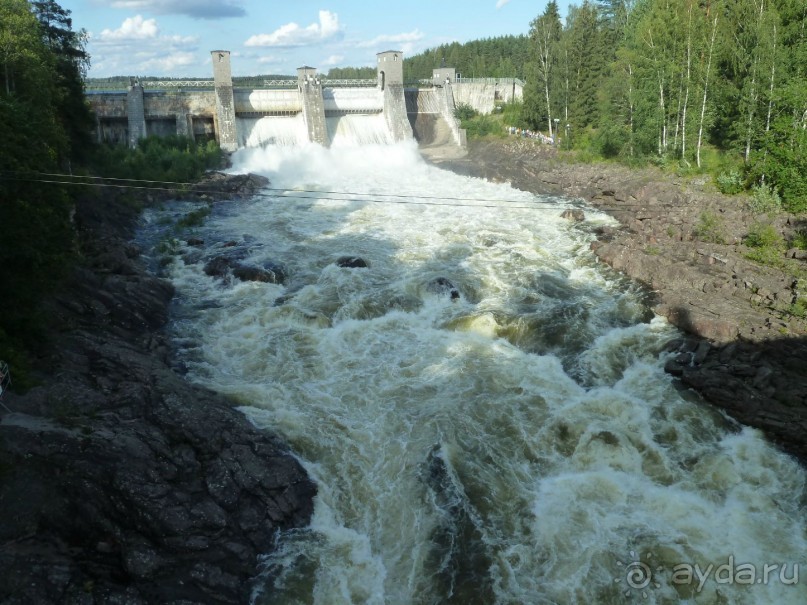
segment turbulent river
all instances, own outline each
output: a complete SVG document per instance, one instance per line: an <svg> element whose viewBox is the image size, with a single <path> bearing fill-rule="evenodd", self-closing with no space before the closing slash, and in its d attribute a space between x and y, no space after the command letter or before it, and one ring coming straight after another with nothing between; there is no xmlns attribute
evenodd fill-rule
<svg viewBox="0 0 807 605"><path fill-rule="evenodd" d="M262 562L263 577L255 603L305 604L615 604L624 603L807 604L805 472L751 429L741 428L675 386L663 370L663 345L678 333L648 310L643 292L600 264L589 251L592 225L609 224L610 218L589 209L583 226L558 217L572 200L531 195L501 184L460 176L426 165L412 145L321 148L312 146L242 149L234 155L235 169L269 176L272 188L250 200L219 204L197 233L206 243L201 250L183 246L166 270L179 291L170 329L189 379L235 398L254 424L282 435L319 486L311 526L278 536L278 550ZM282 265L288 277L284 285L216 279L203 273L204 259L235 250L245 263ZM149 216L155 230L169 214L193 205L182 202ZM370 267L348 269L334 263L340 256L360 256Z"/></svg>

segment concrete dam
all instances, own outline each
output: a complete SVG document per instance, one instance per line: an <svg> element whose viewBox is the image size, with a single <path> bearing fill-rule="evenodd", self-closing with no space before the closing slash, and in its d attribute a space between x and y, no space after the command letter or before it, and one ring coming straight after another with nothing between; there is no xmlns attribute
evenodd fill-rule
<svg viewBox="0 0 807 605"><path fill-rule="evenodd" d="M214 81L172 81L142 84L134 81L127 91L88 92L87 97L96 116L96 137L99 142L125 143L133 147L142 137L178 135L199 139L215 139L226 152L243 146L282 145L300 145L311 142L325 146L349 144L390 143L415 138L420 145L465 145L465 136L453 114L457 102L467 102L483 114L492 111L496 102L520 98L523 84L516 80L478 80L458 82L452 69L436 69L432 80L416 87L404 87L402 52L387 51L377 54L377 78L373 80L324 80L312 66L297 69L297 79L264 81L264 87L241 88L233 85L229 50L212 51ZM146 89L155 84L160 90Z"/></svg>

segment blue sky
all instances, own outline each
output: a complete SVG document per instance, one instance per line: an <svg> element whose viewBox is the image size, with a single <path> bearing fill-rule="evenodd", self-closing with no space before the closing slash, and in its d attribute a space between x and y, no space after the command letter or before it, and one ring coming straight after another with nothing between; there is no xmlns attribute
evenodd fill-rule
<svg viewBox="0 0 807 605"><path fill-rule="evenodd" d="M292 74L297 67L307 64L325 72L333 66L375 66L375 53L392 49L411 55L446 42L470 40L501 35L527 33L530 21L544 10L547 0L408 0L395 2L328 0L288 0L284 2L249 0L63 0L59 3L72 14L75 29L85 29L91 34L88 49L92 57L91 78L121 75L188 76L211 77L209 50L231 50L233 74L239 76L272 73ZM559 0L561 14L565 14L568 0Z"/></svg>

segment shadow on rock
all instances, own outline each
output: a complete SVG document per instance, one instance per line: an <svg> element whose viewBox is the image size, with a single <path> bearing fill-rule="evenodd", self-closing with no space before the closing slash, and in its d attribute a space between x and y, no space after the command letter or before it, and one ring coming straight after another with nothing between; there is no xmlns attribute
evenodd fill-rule
<svg viewBox="0 0 807 605"><path fill-rule="evenodd" d="M672 344L675 356L667 362L665 369L671 374L678 377L682 383L698 392L710 403L724 410L739 422L762 430L768 437L785 451L797 457L803 463L807 463L807 338L786 337L759 342L736 340L722 344L715 344L692 337ZM678 314L686 315L686 309L677 309Z"/></svg>

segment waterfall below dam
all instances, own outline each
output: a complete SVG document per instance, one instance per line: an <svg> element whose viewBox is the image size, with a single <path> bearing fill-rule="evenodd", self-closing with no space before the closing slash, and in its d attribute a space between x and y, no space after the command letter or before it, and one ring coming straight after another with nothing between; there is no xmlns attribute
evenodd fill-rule
<svg viewBox="0 0 807 605"><path fill-rule="evenodd" d="M558 217L571 200L530 194L499 184L446 172L423 162L413 143L324 149L313 145L241 149L233 156L234 170L269 176L272 189L254 198L217 205L197 235L206 242L202 249L186 248L165 268L178 291L170 332L190 380L233 397L253 423L282 436L319 486L311 526L278 536L278 550L262 561L263 576L253 599L260 604L579 604L666 603L795 605L807 602L807 578L797 578L807 556L804 470L751 429L740 427L675 386L663 370L662 346L678 332L648 311L642 291L597 261L589 250L592 226L612 223L608 216L589 209L583 228ZM224 253L253 265L283 264L286 279L283 285L210 277L202 270L206 260ZM144 231L156 239L168 209L150 211ZM360 256L370 266L350 269L334 263L341 256ZM177 202L181 210L197 202Z"/></svg>
<svg viewBox="0 0 807 605"><path fill-rule="evenodd" d="M308 145L308 133L302 112L292 116L269 116L258 118L237 118L236 129L240 147L253 148L271 145L284 147ZM332 147L349 147L367 145L383 145L393 142L392 135L382 112L369 114L349 114L341 116L326 117L326 125L329 139Z"/></svg>

